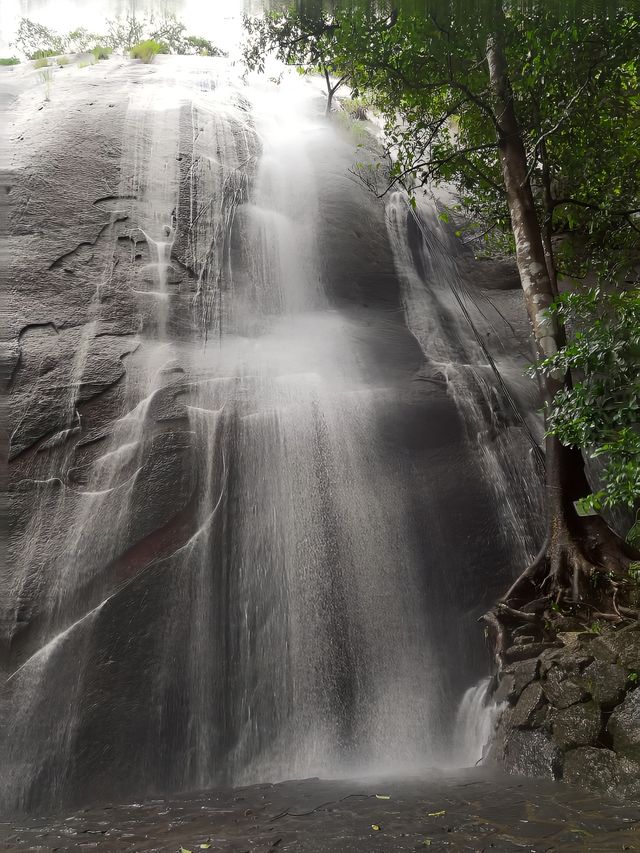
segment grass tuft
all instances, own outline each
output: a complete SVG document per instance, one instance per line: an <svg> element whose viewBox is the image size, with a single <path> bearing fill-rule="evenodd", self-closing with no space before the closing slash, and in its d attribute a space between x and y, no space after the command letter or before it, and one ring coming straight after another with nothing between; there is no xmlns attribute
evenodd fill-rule
<svg viewBox="0 0 640 853"><path fill-rule="evenodd" d="M113 48L101 45L96 45L91 51L96 60L107 60L112 53L112 49Z"/></svg>
<svg viewBox="0 0 640 853"><path fill-rule="evenodd" d="M60 50L50 49L38 49L31 53L28 58L31 60L39 60L45 58L57 56L62 52Z"/></svg>
<svg viewBox="0 0 640 853"><path fill-rule="evenodd" d="M156 55L160 53L168 53L169 49L167 45L162 42L157 41L153 39L149 39L139 43L131 48L131 57L135 59L140 59L143 63L148 64L152 63Z"/></svg>
<svg viewBox="0 0 640 853"><path fill-rule="evenodd" d="M16 57L8 57L4 58L0 58L0 66L11 66L15 65L20 64L20 60Z"/></svg>

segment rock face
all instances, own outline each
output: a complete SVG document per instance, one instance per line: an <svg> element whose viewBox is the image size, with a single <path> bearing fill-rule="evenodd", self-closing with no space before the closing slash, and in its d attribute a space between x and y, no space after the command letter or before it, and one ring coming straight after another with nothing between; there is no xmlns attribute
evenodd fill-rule
<svg viewBox="0 0 640 853"><path fill-rule="evenodd" d="M593 744L597 739L602 726L602 717L600 705L592 701L587 703L576 704L552 714L552 730L553 738L558 745L564 749L577 746Z"/></svg>
<svg viewBox="0 0 640 853"><path fill-rule="evenodd" d="M495 699L507 703L488 756L510 772L565 780L572 784L640 800L640 689L637 684L640 667L640 625L635 623L619 630L608 628L601 634L573 631L558 635L560 642L554 647L545 649L535 658L519 663L508 663L498 676ZM506 651L505 658L509 662L522 647L517 645Z"/></svg>
<svg viewBox="0 0 640 853"><path fill-rule="evenodd" d="M625 701L616 707L609 720L607 729L612 738L614 748L617 753L629 759L640 762L640 690L636 689L626 697Z"/></svg>
<svg viewBox="0 0 640 853"><path fill-rule="evenodd" d="M51 68L56 82L47 101L29 67L11 118L11 160L5 196L8 235L2 256L8 314L0 336L0 376L9 399L0 428L10 461L6 478L7 560L0 568L0 663L9 689L0 691L0 717L11 720L11 737L0 738L0 810L149 794L299 775L330 775L343 765L409 754L426 757L447 738L452 703L485 669L477 617L507 583L513 566L539 537L539 471L512 399L527 413L537 409L536 390L523 377L530 330L511 264L456 262L462 242L426 209L424 234L403 200L388 210L349 177L356 149L322 116L322 98L293 74L294 111L286 85L254 90L223 59L166 56L149 66L116 57L87 68ZM534 678L531 661L540 651L529 642L518 649L512 687L519 694ZM474 289L474 323L484 351L451 298L452 282ZM522 726L531 725L545 704L538 688L522 705ZM510 401L486 364L486 347L505 369ZM506 528L502 506L507 490L523 497Z"/></svg>
<svg viewBox="0 0 640 853"><path fill-rule="evenodd" d="M504 766L511 773L530 776L555 779L562 765L563 754L557 744L541 728L527 731L512 730L505 743L504 754Z"/></svg>

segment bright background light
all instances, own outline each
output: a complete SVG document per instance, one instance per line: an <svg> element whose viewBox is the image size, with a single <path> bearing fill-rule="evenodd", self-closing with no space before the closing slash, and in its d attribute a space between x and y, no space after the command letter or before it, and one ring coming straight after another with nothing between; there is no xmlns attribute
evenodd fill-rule
<svg viewBox="0 0 640 853"><path fill-rule="evenodd" d="M20 18L27 17L62 34L79 27L100 33L105 31L105 20L133 11L139 14L172 12L186 25L187 34L206 37L225 50L232 50L240 40L241 16L244 11L255 11L261 4L256 0L155 0L136 0L132 2L120 0L0 0L0 55L5 56L13 55L17 51L11 47Z"/></svg>

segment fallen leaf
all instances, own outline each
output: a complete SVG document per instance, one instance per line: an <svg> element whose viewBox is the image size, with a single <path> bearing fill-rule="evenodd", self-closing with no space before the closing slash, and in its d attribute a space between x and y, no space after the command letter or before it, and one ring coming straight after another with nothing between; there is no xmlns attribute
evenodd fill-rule
<svg viewBox="0 0 640 853"><path fill-rule="evenodd" d="M388 800L391 798L389 797L391 796L387 795L376 794L375 797L380 800Z"/></svg>
<svg viewBox="0 0 640 853"><path fill-rule="evenodd" d="M380 831L381 828L380 825L374 824L371 825L372 830L376 831Z"/></svg>
<svg viewBox="0 0 640 853"><path fill-rule="evenodd" d="M180 853L192 853L192 851L188 849L181 846L180 849Z"/></svg>
<svg viewBox="0 0 640 853"><path fill-rule="evenodd" d="M200 849L207 849L211 848L211 844L207 843L203 843L201 844L200 845Z"/></svg>
<svg viewBox="0 0 640 853"><path fill-rule="evenodd" d="M433 817L437 817L442 816L446 814L446 810L442 810L440 811L439 811L428 813L428 816Z"/></svg>

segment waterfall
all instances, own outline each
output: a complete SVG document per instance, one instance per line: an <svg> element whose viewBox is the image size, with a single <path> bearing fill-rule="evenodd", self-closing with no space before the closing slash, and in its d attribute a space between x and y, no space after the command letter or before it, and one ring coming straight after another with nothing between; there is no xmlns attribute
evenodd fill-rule
<svg viewBox="0 0 640 853"><path fill-rule="evenodd" d="M492 699L490 689L492 678L485 678L465 692L456 715L454 738L453 765L461 767L472 767L480 763L484 755L484 751L490 740L503 707Z"/></svg>
<svg viewBox="0 0 640 853"><path fill-rule="evenodd" d="M58 325L26 330L12 392L13 508L7 602L1 793L8 808L29 808L314 775L341 776L387 771L408 772L449 763L461 740L452 711L459 697L485 670L478 615L534 548L530 521L539 511L536 470L526 427L508 403L512 394L527 418L534 406L523 389L522 359L506 347L497 358L501 384L452 296L466 286L449 235L426 210L413 221L399 196L384 210L349 174L356 153L353 139L323 117L323 98L312 81L286 72L279 81L243 81L229 61L196 57L160 57L154 66L126 65L114 72L108 99L96 109L94 148L66 143L81 136L83 115L53 100L46 114L57 134L49 140L61 181L81 183L53 237L34 241L35 255L16 258L18 269L43 268L42 281L24 271L23 286L39 290ZM464 736L464 761L473 759L485 728ZM481 694L466 700L469 720L483 716Z"/></svg>
<svg viewBox="0 0 640 853"><path fill-rule="evenodd" d="M543 467L539 446L541 437L538 424L528 425L522 415L528 405L519 406L515 400L530 391L522 371L500 342L511 338L505 320L485 296L483 307L474 302L456 262L461 249L452 232L438 217L436 206L428 199L422 199L417 214L412 211L404 195L396 191L387 204L387 221L397 267L401 279L408 325L424 353L432 373L444 381L464 420L469 441L474 447L486 482L492 486L501 521L500 536L512 549L515 563L525 567L535 555L542 536L540 521L543 517L541 489ZM482 341L491 335L498 343L497 355L493 356ZM477 292L476 300L483 300L482 292Z"/></svg>

